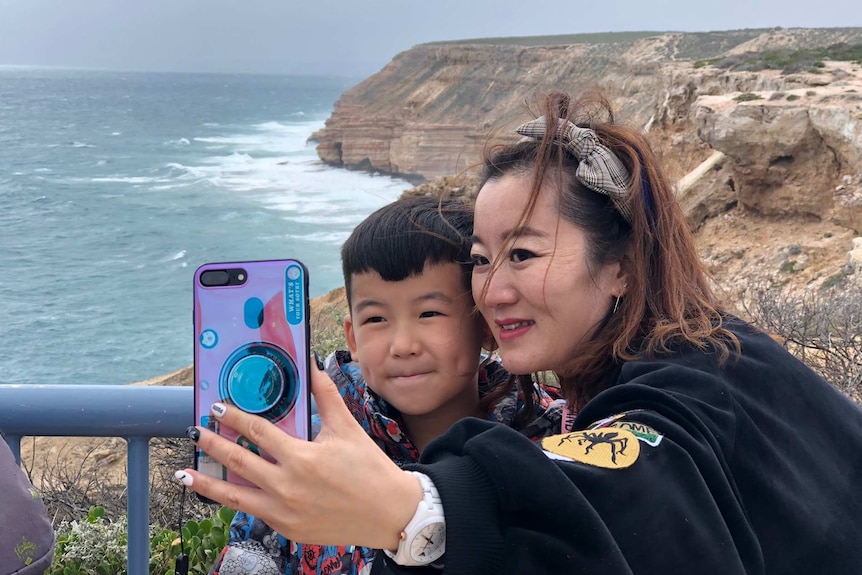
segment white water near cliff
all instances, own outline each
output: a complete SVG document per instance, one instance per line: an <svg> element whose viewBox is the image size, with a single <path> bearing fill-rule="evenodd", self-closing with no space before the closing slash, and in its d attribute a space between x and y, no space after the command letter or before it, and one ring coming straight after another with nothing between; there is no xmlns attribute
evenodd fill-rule
<svg viewBox="0 0 862 575"><path fill-rule="evenodd" d="M192 363L191 288L194 269L203 262L297 257L309 265L312 297L342 285L338 250L352 228L372 210L396 198L410 184L397 179L330 168L320 163L308 137L323 124L338 96L354 82L349 79L275 76L161 74L0 68L0 383L128 383L166 373Z"/></svg>

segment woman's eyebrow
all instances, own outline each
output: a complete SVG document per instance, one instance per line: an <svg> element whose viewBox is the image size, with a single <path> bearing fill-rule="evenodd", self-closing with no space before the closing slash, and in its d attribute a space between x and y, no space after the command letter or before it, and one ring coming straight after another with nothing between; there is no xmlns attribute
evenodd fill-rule
<svg viewBox="0 0 862 575"><path fill-rule="evenodd" d="M544 237L548 234L540 230L529 226L523 226L512 230L504 230L499 236L500 241L504 241L510 237L514 237L518 238L525 237ZM481 244L483 243L480 237L474 234L470 239L472 243L477 243Z"/></svg>

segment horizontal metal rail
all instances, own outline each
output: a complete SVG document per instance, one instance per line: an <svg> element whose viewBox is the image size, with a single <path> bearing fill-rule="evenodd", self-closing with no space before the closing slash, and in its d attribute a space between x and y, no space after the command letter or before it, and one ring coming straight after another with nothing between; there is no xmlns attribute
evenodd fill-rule
<svg viewBox="0 0 862 575"><path fill-rule="evenodd" d="M0 384L0 429L16 458L20 463L20 441L23 436L120 437L128 442L127 466L128 484L128 554L127 563L129 575L149 575L149 439L155 437L184 437L186 428L194 423L192 387L117 385L26 385Z"/></svg>

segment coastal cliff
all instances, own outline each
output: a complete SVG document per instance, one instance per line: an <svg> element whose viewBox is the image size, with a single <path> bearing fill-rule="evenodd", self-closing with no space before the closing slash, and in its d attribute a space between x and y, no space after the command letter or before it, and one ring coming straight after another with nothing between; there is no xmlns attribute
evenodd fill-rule
<svg viewBox="0 0 862 575"><path fill-rule="evenodd" d="M825 218L862 234L862 72L857 58L839 62L820 58L815 50L862 44L862 28L837 29L782 29L695 33L628 33L545 38L514 38L423 44L397 55L385 68L342 94L324 128L315 135L319 157L327 164L394 174L419 183L458 173L479 161L481 149L492 138L511 138L514 126L528 117L525 104L534 94L557 88L576 93L596 86L612 101L620 122L642 127L650 136L673 177L681 182L708 158L714 157L711 169L702 171L695 186L690 177L685 186L695 228L706 218L739 203L761 214Z"/></svg>

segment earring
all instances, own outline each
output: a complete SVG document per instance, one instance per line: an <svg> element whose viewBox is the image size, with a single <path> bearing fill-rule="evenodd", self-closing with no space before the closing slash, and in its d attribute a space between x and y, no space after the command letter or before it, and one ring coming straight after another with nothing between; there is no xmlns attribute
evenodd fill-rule
<svg viewBox="0 0 862 575"><path fill-rule="evenodd" d="M618 309L622 295L624 294L627 289L627 283L624 283L622 293L616 296L616 298L614 306L612 311L612 315L616 313Z"/></svg>

